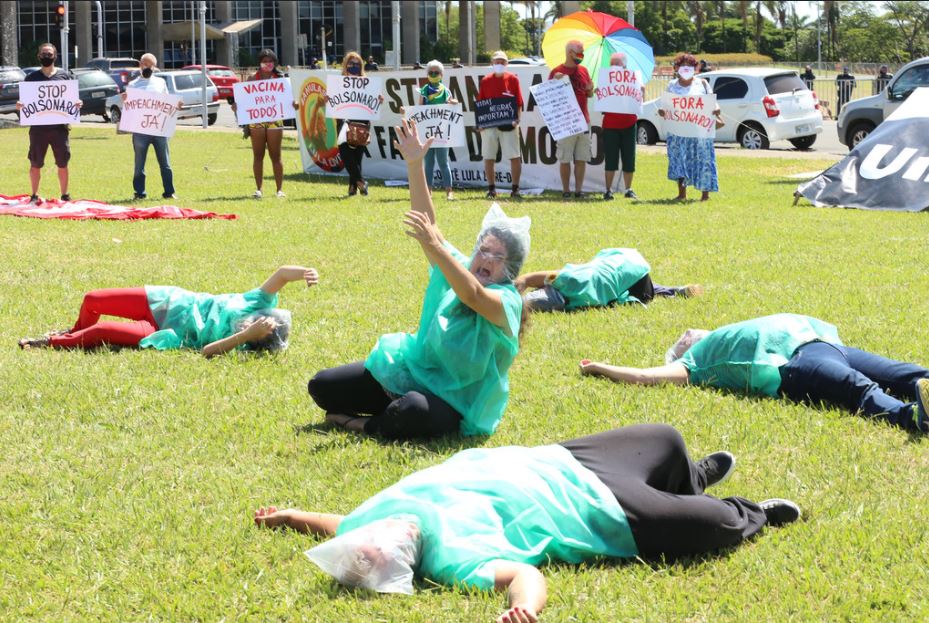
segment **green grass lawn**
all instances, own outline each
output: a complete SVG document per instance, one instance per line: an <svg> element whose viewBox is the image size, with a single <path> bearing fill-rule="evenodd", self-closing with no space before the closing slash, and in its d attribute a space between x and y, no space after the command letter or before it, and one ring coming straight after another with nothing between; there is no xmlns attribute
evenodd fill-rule
<svg viewBox="0 0 929 623"><path fill-rule="evenodd" d="M611 246L636 246L651 263L656 284L704 283L706 297L579 313L535 316L512 369L510 407L495 437L424 444L388 444L326 429L304 386L316 370L364 358L380 333L415 329L427 276L425 258L400 227L408 191L373 184L370 197L344 198L344 182L301 175L295 141L285 142L286 200L253 201L250 147L235 134L182 131L170 143L180 206L239 214L237 221L66 222L0 217L0 401L0 620L134 620L487 621L504 609L505 597L420 584L416 596L375 596L338 587L303 556L314 538L254 529L251 510L268 503L344 513L400 477L473 445L545 444L638 422L668 422L681 430L695 456L726 448L738 455L738 471L713 494L793 498L804 508L804 520L717 556L686 561L546 566L550 598L543 621L913 621L929 619L926 578L929 555L929 447L925 439L853 415L690 387L636 388L578 376L581 357L646 366L659 363L667 347L688 327L709 327L775 312L806 313L836 323L846 343L900 359L929 364L929 277L926 270L927 216L791 207L792 174L826 167L825 161L719 157L721 191L708 203L674 204L663 155L641 155L635 186L643 201L565 203L553 195L503 206L513 215L532 215L532 251L525 270L555 269ZM295 313L290 349L277 357L228 356L209 361L194 352L20 352L16 339L71 325L85 290L104 287L172 284L214 293L252 289L282 262L317 266L322 283L311 291L294 284L283 291L280 304ZM131 197L132 153L129 138L104 130L78 129L72 137L72 195L119 203ZM448 239L469 250L488 204L479 191L461 191L457 202L438 201L438 221ZM0 193L28 193L25 130L2 130L0 136ZM149 165L149 193L161 194L153 154ZM47 168L42 191L57 196L54 168Z"/></svg>

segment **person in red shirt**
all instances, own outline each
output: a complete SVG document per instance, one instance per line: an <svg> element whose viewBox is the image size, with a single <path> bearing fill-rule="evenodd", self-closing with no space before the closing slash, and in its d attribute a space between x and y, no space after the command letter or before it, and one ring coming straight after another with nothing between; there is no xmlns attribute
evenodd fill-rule
<svg viewBox="0 0 929 623"><path fill-rule="evenodd" d="M520 132L518 126L520 113L524 103L517 75L505 71L508 64L507 55L502 51L495 51L492 56L493 73L484 76L480 83L478 100L507 97L516 99L516 111L517 119L512 123L512 127L500 127L480 129L485 172L488 183L487 198L493 198L497 196L495 181L495 160L499 148L504 160L509 160L511 164L512 180L511 198L519 198L519 183L521 168Z"/></svg>
<svg viewBox="0 0 929 623"><path fill-rule="evenodd" d="M556 155L560 163L560 175L563 187L563 197L568 199L571 195L570 190L571 162L574 161L575 197L579 198L583 196L582 187L586 170L586 164L592 157L588 100L594 93L594 85L586 68L580 65L584 57L582 42L573 39L566 44L565 53L565 62L552 70L548 79L561 79L565 77L569 79L581 110L588 124L587 132L570 136L557 141Z"/></svg>
<svg viewBox="0 0 929 623"><path fill-rule="evenodd" d="M605 149L605 179L606 191L602 197L608 200L613 198L612 189L614 177L621 159L625 192L624 196L629 199L639 199L632 189L632 182L635 169L636 134L637 115L633 114L604 112L602 121L603 138ZM611 55L610 66L626 68L626 55L620 51ZM642 86L643 99L644 101L644 86Z"/></svg>

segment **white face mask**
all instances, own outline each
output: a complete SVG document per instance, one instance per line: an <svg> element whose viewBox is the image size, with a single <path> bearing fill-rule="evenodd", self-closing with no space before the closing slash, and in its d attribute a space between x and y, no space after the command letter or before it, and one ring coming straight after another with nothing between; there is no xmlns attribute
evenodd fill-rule
<svg viewBox="0 0 929 623"><path fill-rule="evenodd" d="M506 68L506 65L502 64L495 64L497 63L493 64L493 72L498 75L503 74Z"/></svg>
<svg viewBox="0 0 929 623"><path fill-rule="evenodd" d="M678 70L679 76L685 80L691 79L695 74L695 68L691 66L681 66Z"/></svg>

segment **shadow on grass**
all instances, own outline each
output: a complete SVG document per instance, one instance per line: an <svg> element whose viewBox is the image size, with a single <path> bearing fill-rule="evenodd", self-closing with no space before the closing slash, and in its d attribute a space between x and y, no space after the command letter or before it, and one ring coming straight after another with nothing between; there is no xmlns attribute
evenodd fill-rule
<svg viewBox="0 0 929 623"><path fill-rule="evenodd" d="M488 436L468 436L454 435L433 439L393 440L374 435L361 434L348 431L333 425L322 422L316 422L303 425L294 425L294 432L298 435L311 435L324 441L308 449L312 452L316 452L338 447L345 447L347 442L361 438L373 441L384 446L401 447L415 446L420 449L427 450L439 456L446 456L451 451L455 452L467 449L484 446L488 439Z"/></svg>

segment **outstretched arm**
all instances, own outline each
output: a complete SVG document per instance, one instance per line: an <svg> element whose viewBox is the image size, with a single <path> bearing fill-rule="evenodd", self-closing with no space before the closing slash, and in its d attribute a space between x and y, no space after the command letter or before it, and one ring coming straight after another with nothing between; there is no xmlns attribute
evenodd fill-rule
<svg viewBox="0 0 929 623"><path fill-rule="evenodd" d="M538 615L546 603L547 597L547 590L545 578L538 569L528 564L497 559L494 563L495 573L495 589L499 591L507 590L509 609L497 618L497 623L537 623Z"/></svg>
<svg viewBox="0 0 929 623"><path fill-rule="evenodd" d="M600 376L611 379L616 382L633 384L652 385L667 383L678 385L688 385L688 370L681 362L674 362L660 367L644 368L620 367L598 362L594 362L585 359L580 362L581 373L585 375Z"/></svg>
<svg viewBox="0 0 929 623"><path fill-rule="evenodd" d="M259 288L267 294L275 294L283 288L288 283L294 281L304 280L309 287L318 283L319 279L317 269L298 266L280 266Z"/></svg>
<svg viewBox="0 0 929 623"><path fill-rule="evenodd" d="M412 209L426 215L432 225L436 223L436 217L422 161L434 139L428 139L424 144L419 142L415 122L401 118L401 125L395 128L397 139L392 143L400 152L407 164L411 203Z"/></svg>
<svg viewBox="0 0 929 623"><path fill-rule="evenodd" d="M521 275L514 281L514 285L520 293L524 292L527 288L534 288L536 289L544 287L547 283L551 283L557 276L559 271L540 271Z"/></svg>
<svg viewBox="0 0 929 623"><path fill-rule="evenodd" d="M254 518L255 524L260 527L277 528L289 528L303 533L327 536L335 535L338 527L344 517L343 515L309 512L302 511L297 509L289 509L279 510L273 506L268 507L262 507L255 511Z"/></svg>

